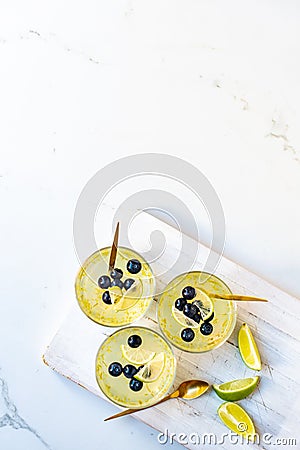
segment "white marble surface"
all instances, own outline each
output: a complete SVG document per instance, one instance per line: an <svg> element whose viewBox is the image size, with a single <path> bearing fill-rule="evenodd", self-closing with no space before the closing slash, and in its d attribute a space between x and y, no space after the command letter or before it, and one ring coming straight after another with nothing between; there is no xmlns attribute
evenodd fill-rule
<svg viewBox="0 0 300 450"><path fill-rule="evenodd" d="M151 1L29 1L25 2L9 0L1 2L0 25L0 180L1 213L0 368L0 448L4 450L44 449L46 445L54 450L111 448L134 449L147 445L148 450L161 448L156 439L156 432L129 418L105 424L100 419L116 409L51 372L41 361L41 354L74 302L73 281L78 265L72 242L72 219L77 198L83 186L98 169L119 157L142 152L165 152L192 161L209 179L217 191L225 212L227 227L226 255L299 297L300 214L299 210L300 176L300 63L300 9L298 1ZM209 224L203 213L197 219L205 241L209 239Z"/></svg>

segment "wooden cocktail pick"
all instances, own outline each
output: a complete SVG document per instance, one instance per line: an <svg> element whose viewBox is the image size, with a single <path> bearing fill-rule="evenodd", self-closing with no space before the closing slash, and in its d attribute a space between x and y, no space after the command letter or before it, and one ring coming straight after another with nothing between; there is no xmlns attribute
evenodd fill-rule
<svg viewBox="0 0 300 450"><path fill-rule="evenodd" d="M244 301L263 302L268 302L268 300L267 299L251 296L240 295L234 294L220 294L208 293L207 295L212 298L224 300L239 301Z"/></svg>
<svg viewBox="0 0 300 450"><path fill-rule="evenodd" d="M111 249L109 263L109 272L110 272L114 269L117 253L118 248L119 232L119 221L116 226L113 243Z"/></svg>

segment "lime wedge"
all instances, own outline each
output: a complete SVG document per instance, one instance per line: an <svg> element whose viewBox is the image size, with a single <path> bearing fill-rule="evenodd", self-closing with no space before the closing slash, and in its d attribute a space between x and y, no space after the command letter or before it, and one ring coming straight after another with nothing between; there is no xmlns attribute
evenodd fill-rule
<svg viewBox="0 0 300 450"><path fill-rule="evenodd" d="M254 441L255 435L255 428L252 420L243 408L241 408L237 403L226 402L221 405L218 409L218 414L220 418L227 427L235 433L239 434L251 441Z"/></svg>
<svg viewBox="0 0 300 450"><path fill-rule="evenodd" d="M121 345L121 349L123 357L129 362L135 365L140 365L145 364L152 360L156 354L156 352L151 351L144 349L140 347L136 348L132 348L126 345Z"/></svg>
<svg viewBox="0 0 300 450"><path fill-rule="evenodd" d="M201 317L203 321L205 321L209 320L212 316L214 312L214 308L213 303L209 296L202 290L200 289L196 289L196 296L193 300L193 304L200 310Z"/></svg>
<svg viewBox="0 0 300 450"><path fill-rule="evenodd" d="M235 401L240 400L246 397L252 393L255 389L259 381L259 375L254 377L248 378L235 380L218 385L214 384L212 387L220 398L227 401Z"/></svg>
<svg viewBox="0 0 300 450"><path fill-rule="evenodd" d="M259 352L255 341L251 331L248 325L245 322L241 327L238 336L238 344L241 356L245 364L250 368L254 370L261 370L261 360Z"/></svg>
<svg viewBox="0 0 300 450"><path fill-rule="evenodd" d="M164 352L160 352L162 353L157 354L153 359L142 367L134 377L138 380L143 382L148 383L152 382L158 379L158 378L161 374L164 368L165 362L165 356Z"/></svg>
<svg viewBox="0 0 300 450"><path fill-rule="evenodd" d="M172 314L176 321L181 325L185 327L195 328L199 327L199 323L198 323L192 319L184 315L182 311L178 310L173 304L172 309Z"/></svg>
<svg viewBox="0 0 300 450"><path fill-rule="evenodd" d="M129 289L128 289L123 295L121 290L121 295L114 304L116 312L117 311L122 311L130 308L133 307L142 296L143 290L142 284L140 280L136 279L135 281Z"/></svg>

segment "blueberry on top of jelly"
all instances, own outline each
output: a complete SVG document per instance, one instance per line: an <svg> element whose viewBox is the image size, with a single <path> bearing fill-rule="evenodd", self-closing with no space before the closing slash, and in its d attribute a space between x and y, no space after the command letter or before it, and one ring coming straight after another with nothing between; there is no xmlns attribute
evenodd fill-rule
<svg viewBox="0 0 300 450"><path fill-rule="evenodd" d="M123 271L120 269L116 268L111 271L111 277L114 279L118 279L122 278L123 274Z"/></svg>
<svg viewBox="0 0 300 450"><path fill-rule="evenodd" d="M194 339L195 335L194 331L190 328L186 328L182 330L181 334L181 338L186 342L190 342Z"/></svg>
<svg viewBox="0 0 300 450"><path fill-rule="evenodd" d="M183 314L188 317L191 318L193 318L197 313L198 315L198 308L194 305L190 303L186 303L184 307L183 308Z"/></svg>
<svg viewBox="0 0 300 450"><path fill-rule="evenodd" d="M132 378L129 383L129 386L131 390L137 392L141 390L143 386L143 382L138 380L134 378Z"/></svg>
<svg viewBox="0 0 300 450"><path fill-rule="evenodd" d="M140 346L142 342L142 338L138 335L131 335L131 337L130 335L127 342L128 344L131 348L136 348Z"/></svg>
<svg viewBox="0 0 300 450"><path fill-rule="evenodd" d="M130 288L133 284L135 280L134 280L130 278L129 278L125 280L123 284L123 285L125 289L126 290L130 289Z"/></svg>
<svg viewBox="0 0 300 450"><path fill-rule="evenodd" d="M102 298L103 302L106 304L112 304L112 303L109 291L105 291L104 293L103 291Z"/></svg>
<svg viewBox="0 0 300 450"><path fill-rule="evenodd" d="M106 289L110 287L111 280L110 280L109 276L103 275L104 276L100 276L98 280L98 284L101 289Z"/></svg>
<svg viewBox="0 0 300 450"><path fill-rule="evenodd" d="M200 328L200 332L204 335L206 336L211 334L213 330L213 325L209 322L205 322L201 324Z"/></svg>
<svg viewBox="0 0 300 450"><path fill-rule="evenodd" d="M134 376L138 371L138 369L134 366L130 364L128 364L123 367L123 374L128 378L133 378Z"/></svg>
<svg viewBox="0 0 300 450"><path fill-rule="evenodd" d="M123 283L119 278L115 278L111 283L111 287L118 286L121 290L123 287Z"/></svg>
<svg viewBox="0 0 300 450"><path fill-rule="evenodd" d="M184 306L187 304L187 300L184 298L178 298L175 302L175 308L179 310L179 311L183 311Z"/></svg>
<svg viewBox="0 0 300 450"><path fill-rule="evenodd" d="M190 286L186 286L182 291L182 295L185 299L189 300L193 299L196 295L196 292L194 287Z"/></svg>
<svg viewBox="0 0 300 450"><path fill-rule="evenodd" d="M116 377L120 375L121 375L122 371L122 365L118 362L114 362L110 364L108 368L108 371L110 375Z"/></svg>
<svg viewBox="0 0 300 450"><path fill-rule="evenodd" d="M139 260L135 259L130 259L127 264L127 268L128 272L132 274L136 274L139 273L142 267L142 265Z"/></svg>

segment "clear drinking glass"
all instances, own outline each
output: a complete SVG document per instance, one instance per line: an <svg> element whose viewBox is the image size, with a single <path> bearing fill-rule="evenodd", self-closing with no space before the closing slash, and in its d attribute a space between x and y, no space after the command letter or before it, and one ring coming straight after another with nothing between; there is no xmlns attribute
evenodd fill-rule
<svg viewBox="0 0 300 450"><path fill-rule="evenodd" d="M160 297L157 309L157 319L162 332L168 341L180 349L185 351L198 353L209 351L222 345L230 336L234 329L236 322L237 310L235 301L214 298L211 294L231 294L229 287L220 279L214 275L198 271L192 271L178 276L169 283ZM175 304L177 299L183 298L183 289L189 286L195 289L196 296L192 298L179 301ZM194 307L185 307L184 312L180 310L185 303L192 305ZM192 312L195 311L195 305L197 310L196 315L192 316ZM190 317L185 316L185 311Z"/></svg>
<svg viewBox="0 0 300 450"><path fill-rule="evenodd" d="M85 314L92 320L102 325L116 327L127 325L135 321L143 316L147 310L153 298L155 286L155 280L150 265L137 253L131 249L124 247L118 247L115 264L115 268L122 269L123 275L120 281L124 284L124 281L130 279L134 281L131 287L127 290L123 287L116 286L104 288L100 288L98 281L101 276L109 276L111 281L113 281L109 272L109 262L111 247L107 247L97 251L88 257L80 269L76 278L75 285L76 296L80 307ZM138 260L141 264L141 270L136 274L130 273L127 268L127 264L129 260ZM103 293L109 291L110 304L103 302Z"/></svg>
<svg viewBox="0 0 300 450"><path fill-rule="evenodd" d="M98 351L96 359L96 378L99 386L103 393L113 402L124 407L135 408L140 408L154 404L163 398L169 391L174 381L176 364L175 358L172 350L169 344L161 335L154 331L144 327L137 327L131 326L118 330L108 337L101 345ZM132 390L132 379L139 376L126 377L124 373L126 365L130 365L142 375L148 374L151 377L146 381L133 382L137 390ZM117 363L119 368L113 376L110 372L111 364ZM137 342L138 347L131 347L129 344L133 336Z"/></svg>

